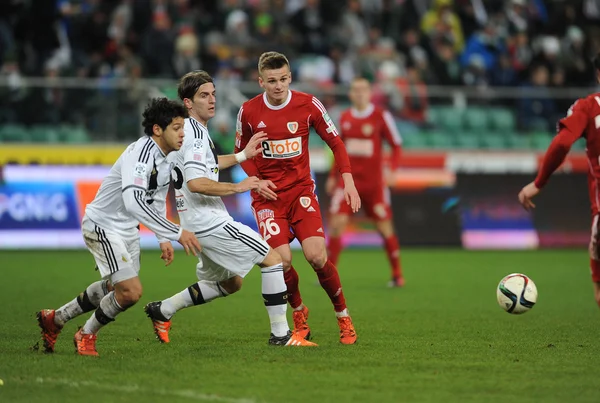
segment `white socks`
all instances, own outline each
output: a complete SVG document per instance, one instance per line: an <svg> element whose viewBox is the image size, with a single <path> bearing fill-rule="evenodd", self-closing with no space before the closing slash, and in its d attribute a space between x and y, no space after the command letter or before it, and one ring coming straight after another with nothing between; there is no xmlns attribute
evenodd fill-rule
<svg viewBox="0 0 600 403"><path fill-rule="evenodd" d="M85 291L76 298L67 303L55 311L55 324L62 328L66 322L84 313L92 311L98 307L102 299L108 292L108 280L103 280L92 283Z"/></svg>
<svg viewBox="0 0 600 403"><path fill-rule="evenodd" d="M120 306L116 300L114 291L112 291L103 297L97 309L84 325L82 329L82 333L87 334L95 334L105 325L113 321L118 314L125 310Z"/></svg>
<svg viewBox="0 0 600 403"><path fill-rule="evenodd" d="M216 281L200 281L167 299L163 300L160 309L165 318L169 319L178 311L184 308L209 302L217 298L229 295Z"/></svg>
<svg viewBox="0 0 600 403"><path fill-rule="evenodd" d="M270 319L271 327L271 332L274 336L279 337L287 335L289 328L286 317L287 305L287 288L284 279L283 270L283 266L280 262L280 264L273 266L261 268L262 286L262 293L266 308Z"/></svg>

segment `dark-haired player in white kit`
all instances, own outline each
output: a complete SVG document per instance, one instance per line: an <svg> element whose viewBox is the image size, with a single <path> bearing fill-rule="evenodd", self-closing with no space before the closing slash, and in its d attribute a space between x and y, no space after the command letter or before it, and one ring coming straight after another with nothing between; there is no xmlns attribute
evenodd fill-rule
<svg viewBox="0 0 600 403"><path fill-rule="evenodd" d="M135 304L141 296L142 287L138 274L140 267L139 224L143 224L155 233L159 241L163 259L168 266L173 259L173 248L170 241L179 241L188 253L197 254L201 249L195 235L166 219L166 196L171 177L171 165L166 158L168 154L180 148L184 139L183 126L187 112L181 104L162 98L153 99L143 114L143 125L146 136L129 145L116 162L102 183L94 200L87 205L82 223L82 231L86 245L93 256L102 279L90 285L83 293L57 310L46 309L36 313L41 330L45 352L53 352L57 338L66 322L86 312L95 311L74 337L76 352L81 355L98 356L95 345L98 331L104 326L115 320L117 315Z"/></svg>

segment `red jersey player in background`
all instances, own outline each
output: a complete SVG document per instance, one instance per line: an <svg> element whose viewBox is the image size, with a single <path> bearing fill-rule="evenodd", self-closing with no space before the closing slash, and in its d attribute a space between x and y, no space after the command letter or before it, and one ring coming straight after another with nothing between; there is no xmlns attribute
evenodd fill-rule
<svg viewBox="0 0 600 403"><path fill-rule="evenodd" d="M283 260L289 302L293 309L294 331L308 339L311 333L307 321L309 311L302 301L298 286L298 275L291 263L292 254L289 244L295 237L299 240L305 257L317 274L320 283L333 303L340 331L340 343L353 345L356 341L356 333L347 309L338 271L327 257L321 213L315 192L315 184L311 176L308 145L309 131L311 126L332 150L344 182L344 198L354 213L360 208L360 198L354 184L349 161L344 144L338 135L337 129L320 101L314 96L301 92L288 90L291 80L290 66L286 56L276 52L266 52L261 55L258 65L259 83L265 92L244 103L239 111L236 129L236 152L243 150L253 134L262 131L267 133L268 139L262 143L263 154L241 164L247 175L261 178L259 190L252 193L252 206L259 229L263 237L281 256Z"/></svg>
<svg viewBox="0 0 600 403"><path fill-rule="evenodd" d="M374 221L376 227L383 239L387 255L391 268L391 287L401 287L405 284L400 265L400 251L398 239L395 233L392 218L389 190L384 177L382 152L384 139L392 148L392 169L397 168L401 151L401 138L392 116L389 112L374 106L371 102L371 85L365 78L355 78L350 85L349 98L353 106L342 113L340 120L341 134L349 156L355 182L366 216ZM339 177L334 163L326 185L326 192L332 196L328 229L328 256L335 266L342 248L341 238L349 219L350 209L343 199L343 189L340 185Z"/></svg>
<svg viewBox="0 0 600 403"><path fill-rule="evenodd" d="M524 187L518 195L519 201L527 211L535 207L531 200L537 195L546 184L552 174L563 162L573 143L582 137L586 139L586 150L590 169L588 173L588 185L592 217L592 227L589 247L591 271L596 303L600 306L600 245L599 220L600 198L598 182L600 177L600 93L596 93L576 101L567 112L567 116L559 121L557 134L549 146L535 180ZM596 72L596 78L600 83L600 53L598 53L593 61Z"/></svg>

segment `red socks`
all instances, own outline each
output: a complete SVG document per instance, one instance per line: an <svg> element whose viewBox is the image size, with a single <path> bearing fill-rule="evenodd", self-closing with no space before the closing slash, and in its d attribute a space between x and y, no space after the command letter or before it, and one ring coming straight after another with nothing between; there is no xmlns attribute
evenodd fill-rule
<svg viewBox="0 0 600 403"><path fill-rule="evenodd" d="M333 304L336 312L340 312L346 309L346 304L342 289L341 283L337 269L329 259L322 268L317 270L316 271L319 281L323 289L325 290Z"/></svg>
<svg viewBox="0 0 600 403"><path fill-rule="evenodd" d="M394 234L388 238L384 240L385 247L387 255L391 268L393 278L398 278L402 277L402 274L400 264L400 251L398 239Z"/></svg>
<svg viewBox="0 0 600 403"><path fill-rule="evenodd" d="M287 288L288 301L291 307L294 309L298 307L302 304L302 299L300 294L298 285L299 279L298 275L293 266L286 272L284 272L284 278Z"/></svg>

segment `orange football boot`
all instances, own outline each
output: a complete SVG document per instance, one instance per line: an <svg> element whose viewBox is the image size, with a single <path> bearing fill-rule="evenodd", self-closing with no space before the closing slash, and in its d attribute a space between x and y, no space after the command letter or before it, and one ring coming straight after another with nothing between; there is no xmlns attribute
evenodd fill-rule
<svg viewBox="0 0 600 403"><path fill-rule="evenodd" d="M45 353L53 353L58 336L63 328L55 324L54 320L55 316L55 310L47 309L43 310L39 311L36 315L41 332L44 349Z"/></svg>
<svg viewBox="0 0 600 403"><path fill-rule="evenodd" d="M302 309L293 311L294 333L307 340L309 340L311 335L310 329L307 323L309 312L308 308L304 305Z"/></svg>
<svg viewBox="0 0 600 403"><path fill-rule="evenodd" d="M342 317L337 318L340 331L340 342L343 344L355 344L357 340L357 335L350 316L346 316Z"/></svg>

